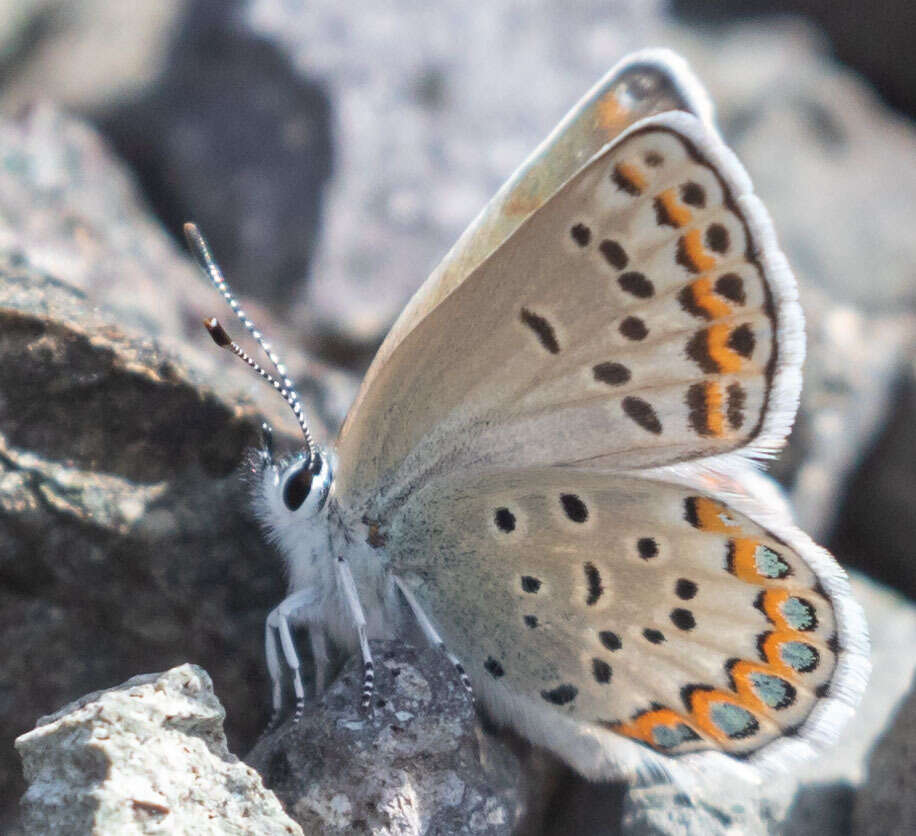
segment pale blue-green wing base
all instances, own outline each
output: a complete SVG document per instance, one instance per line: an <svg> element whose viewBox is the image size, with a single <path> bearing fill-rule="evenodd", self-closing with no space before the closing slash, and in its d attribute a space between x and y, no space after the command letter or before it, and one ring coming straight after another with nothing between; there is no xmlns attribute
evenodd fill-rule
<svg viewBox="0 0 916 836"><path fill-rule="evenodd" d="M859 698L867 673L867 640L861 614L835 561L794 527L774 517L764 526L702 490L652 480L549 467L431 481L407 500L381 532L392 571L409 585L453 652L462 660L481 699L494 716L556 752L582 773L597 778L661 769L698 766L725 754L757 767L776 769L806 757L838 731ZM753 498L744 496L745 511L754 508Z"/></svg>

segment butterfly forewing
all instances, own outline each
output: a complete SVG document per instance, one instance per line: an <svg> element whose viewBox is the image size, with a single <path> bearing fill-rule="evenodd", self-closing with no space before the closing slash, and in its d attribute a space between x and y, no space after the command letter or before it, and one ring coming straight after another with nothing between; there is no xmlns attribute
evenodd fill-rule
<svg viewBox="0 0 916 836"><path fill-rule="evenodd" d="M706 93L680 57L666 50L645 50L624 59L593 87L504 185L461 237L407 305L381 346L364 380L362 391L366 390L396 347L425 316L457 287L512 233L602 148L639 120L657 114L681 110L694 115L713 133L712 109ZM358 412L355 408L351 414L355 418Z"/></svg>
<svg viewBox="0 0 916 836"><path fill-rule="evenodd" d="M760 257L766 224L737 161L711 139L702 124L686 114L668 114L635 129L599 155L565 185L405 337L367 387L341 437L340 489L374 496L373 518L384 519L386 510L429 475L447 469L563 464L620 469L646 468L728 452L759 441L766 413L774 411L773 382L792 351L782 319L795 324L799 312L771 271ZM781 410L794 411L794 400L780 393ZM359 421L363 410L374 417L371 424Z"/></svg>
<svg viewBox="0 0 916 836"><path fill-rule="evenodd" d="M833 606L815 570L796 549L719 500L698 491L647 480L566 469L490 473L485 479L435 480L411 497L393 518L389 532L393 570L411 582L418 597L435 617L449 647L459 654L490 705L520 697L548 728L551 714L569 716L598 730L629 738L667 755L712 750L747 755L790 731L801 729L817 702L830 694L840 646ZM468 580L473 579L475 594L467 595Z"/></svg>

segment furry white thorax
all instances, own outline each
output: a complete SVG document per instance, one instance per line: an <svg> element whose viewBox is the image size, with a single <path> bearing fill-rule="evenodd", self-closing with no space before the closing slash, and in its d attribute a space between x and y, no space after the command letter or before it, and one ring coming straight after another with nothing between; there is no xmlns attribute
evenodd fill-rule
<svg viewBox="0 0 916 836"><path fill-rule="evenodd" d="M301 465L302 457L274 463L266 452L259 453L259 467L253 487L254 510L269 539L281 552L287 568L288 595L310 590L309 604L298 609L291 620L314 630L324 631L334 644L353 653L358 647L357 635L335 571L335 563L339 557L345 558L349 564L366 618L370 639L392 638L398 634L402 616L384 549L371 547L366 541L368 529L366 525L346 514L335 498L333 479L335 459L330 451L318 448L322 461L321 471L316 475L312 492L324 491L324 499L320 503L307 501L295 511L288 510L283 497L284 486L291 472Z"/></svg>

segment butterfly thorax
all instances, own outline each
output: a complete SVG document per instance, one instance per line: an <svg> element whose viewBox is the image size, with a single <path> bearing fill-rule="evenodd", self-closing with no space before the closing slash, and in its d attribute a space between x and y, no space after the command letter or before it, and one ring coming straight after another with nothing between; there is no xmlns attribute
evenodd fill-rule
<svg viewBox="0 0 916 836"><path fill-rule="evenodd" d="M333 478L334 460L332 453L316 447L310 456L303 452L275 462L268 450L260 451L251 463L255 478L254 502L255 510L270 539L279 548L286 564L290 595L308 590L309 603L298 610L294 620L314 626L322 625L335 644L353 649L356 637L334 564L343 557L348 563L366 614L369 635L373 638L389 638L397 634L399 614L391 580L388 575L386 554L376 539L370 544L369 528L352 509L343 507L335 495Z"/></svg>

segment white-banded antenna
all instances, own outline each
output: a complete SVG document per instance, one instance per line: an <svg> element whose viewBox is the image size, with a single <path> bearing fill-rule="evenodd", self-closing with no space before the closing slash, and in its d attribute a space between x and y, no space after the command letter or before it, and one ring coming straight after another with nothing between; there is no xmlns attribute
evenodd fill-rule
<svg viewBox="0 0 916 836"><path fill-rule="evenodd" d="M298 395L284 365L252 321L248 317L229 288L220 269L214 260L206 242L196 225L192 223L185 223L184 230L189 246L199 265L253 338L265 353L279 375L279 380L265 370L232 339L215 317L206 318L204 324L216 344L231 351L274 387L291 408L303 434L307 456L311 457L314 444L303 413Z"/></svg>

